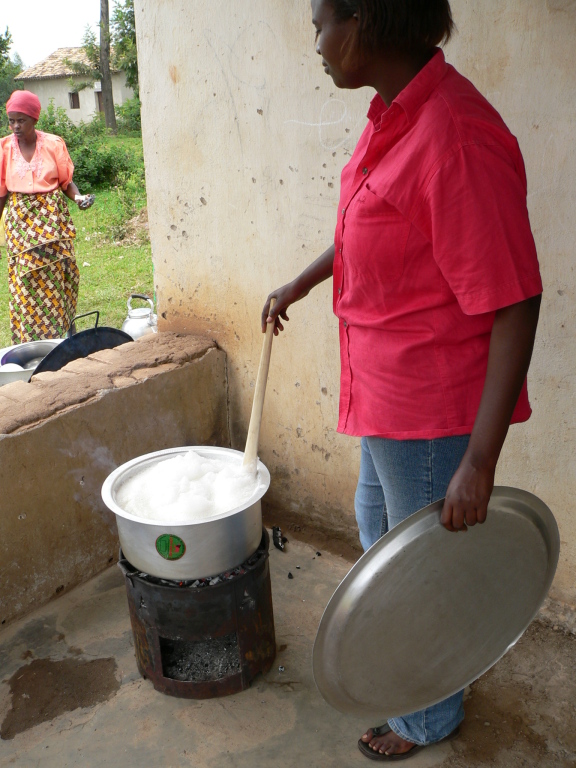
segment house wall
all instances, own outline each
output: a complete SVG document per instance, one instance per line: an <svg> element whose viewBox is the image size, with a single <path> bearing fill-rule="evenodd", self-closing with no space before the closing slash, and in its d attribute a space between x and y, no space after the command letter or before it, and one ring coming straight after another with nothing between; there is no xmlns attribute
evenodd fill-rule
<svg viewBox="0 0 576 768"><path fill-rule="evenodd" d="M25 88L36 94L39 98L43 109L47 108L52 98L56 107L63 107L72 121L76 124L83 122L88 122L92 120L97 110L97 97L93 86L79 92L79 109L70 109L69 99L70 87L69 78L54 78L50 79L21 81ZM120 105L134 96L133 90L127 86L125 72L112 74L112 82L114 103ZM78 82L83 78L74 78Z"/></svg>
<svg viewBox="0 0 576 768"><path fill-rule="evenodd" d="M266 294L294 276L328 246L333 235L340 173L363 127L371 91L339 92L322 70L314 46L309 1L257 0L243 5L220 0L136 2L144 144L149 200L149 213L161 328L202 331L215 338L228 355L232 441L237 448L244 445L261 344L259 317ZM562 552L553 595L568 605L576 603L576 518L572 512L576 494L575 335L576 306L574 265L576 152L573 135L576 122L576 77L573 54L576 31L576 1L567 0L506 0L498 4L453 0L453 10L459 33L447 49L447 58L474 81L499 110L521 142L529 179L529 206L545 283L545 299L529 383L535 414L527 424L512 427L499 468L497 482L529 489L549 503L561 528ZM359 460L359 440L336 434L339 370L336 322L331 312L330 284L324 284L291 309L288 330L274 341L259 453L273 475L268 502L278 519L319 527L352 542L356 540L352 503Z"/></svg>

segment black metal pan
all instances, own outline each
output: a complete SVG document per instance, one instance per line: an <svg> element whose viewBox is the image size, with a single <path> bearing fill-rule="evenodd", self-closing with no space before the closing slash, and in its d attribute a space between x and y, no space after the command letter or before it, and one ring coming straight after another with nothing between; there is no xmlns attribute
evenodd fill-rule
<svg viewBox="0 0 576 768"><path fill-rule="evenodd" d="M34 375L46 372L54 372L59 370L69 363L77 359L84 358L93 353L106 349L110 349L128 342L132 342L133 338L121 330L110 327L98 327L99 311L94 311L75 317L72 324L73 328L77 319L94 314L96 315L95 327L74 334L60 343L40 362L34 371Z"/></svg>

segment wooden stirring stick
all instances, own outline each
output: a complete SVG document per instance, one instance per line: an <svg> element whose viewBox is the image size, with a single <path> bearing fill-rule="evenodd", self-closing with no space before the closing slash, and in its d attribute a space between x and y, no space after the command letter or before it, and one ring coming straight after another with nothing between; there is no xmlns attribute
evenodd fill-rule
<svg viewBox="0 0 576 768"><path fill-rule="evenodd" d="M268 323L266 329L257 377L253 402L243 462L243 466L252 468L256 473L259 435L262 417L263 407L271 354L271 349L274 332L275 323ZM276 301L273 297L270 302L270 310L275 305Z"/></svg>

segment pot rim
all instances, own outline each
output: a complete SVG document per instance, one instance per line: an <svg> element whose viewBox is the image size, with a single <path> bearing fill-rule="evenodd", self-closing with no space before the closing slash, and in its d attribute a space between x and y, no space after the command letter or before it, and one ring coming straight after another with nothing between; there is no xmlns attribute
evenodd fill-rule
<svg viewBox="0 0 576 768"><path fill-rule="evenodd" d="M23 355L29 359L39 356L34 354L35 349L46 357L63 339L41 339L14 345L4 351L0 356L0 366L4 365L11 362L15 362L11 358L15 357L17 358Z"/></svg>
<svg viewBox="0 0 576 768"><path fill-rule="evenodd" d="M270 483L270 474L266 466L258 458L257 469L259 482L256 490L245 502L230 510L219 514L197 520L187 522L183 521L158 520L139 517L131 514L118 505L114 497L116 484L124 476L140 465L157 463L156 459L165 458L175 455L194 451L206 458L216 457L223 454L234 456L234 463L240 464L245 453L234 449L216 446L182 446L158 451L139 456L119 466L107 477L103 484L101 494L105 505L113 512L124 519L145 525L167 528L182 528L203 525L228 518L250 507L261 499L268 490Z"/></svg>

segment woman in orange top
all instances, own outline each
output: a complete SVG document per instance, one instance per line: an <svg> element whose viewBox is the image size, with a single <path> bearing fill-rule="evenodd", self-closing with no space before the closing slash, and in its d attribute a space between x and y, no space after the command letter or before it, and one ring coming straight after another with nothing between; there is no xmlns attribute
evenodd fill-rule
<svg viewBox="0 0 576 768"><path fill-rule="evenodd" d="M12 343L60 337L70 329L76 310L79 280L79 273L75 260L73 243L76 233L66 202L60 191L82 209L93 204L93 196L82 196L72 180L74 167L63 140L59 137L36 130L35 126L40 114L40 101L36 95L27 91L15 91L6 105L11 135L0 139L0 217L7 203L5 222L10 296L9 305Z"/></svg>

